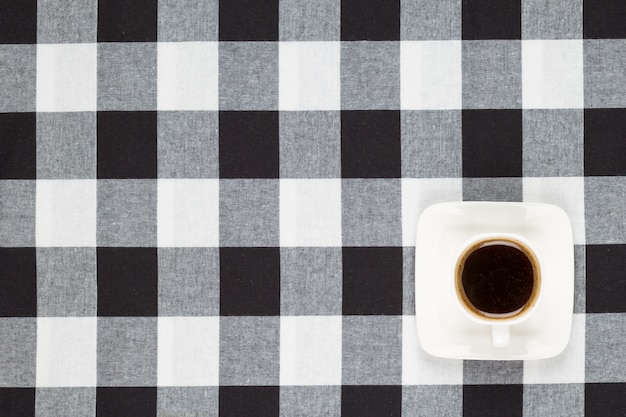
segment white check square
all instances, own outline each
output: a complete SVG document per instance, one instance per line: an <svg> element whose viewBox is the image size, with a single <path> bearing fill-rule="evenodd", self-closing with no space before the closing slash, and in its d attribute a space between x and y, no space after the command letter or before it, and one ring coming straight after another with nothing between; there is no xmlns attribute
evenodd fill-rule
<svg viewBox="0 0 626 417"><path fill-rule="evenodd" d="M36 109L40 112L96 111L97 61L97 48L95 43L86 43L84 44L37 44L37 70L36 93Z"/></svg>
<svg viewBox="0 0 626 417"><path fill-rule="evenodd" d="M157 106L159 110L218 110L218 42L159 42L157 56Z"/></svg>
<svg viewBox="0 0 626 417"><path fill-rule="evenodd" d="M219 384L219 317L159 317L158 322L158 386L215 386Z"/></svg>
<svg viewBox="0 0 626 417"><path fill-rule="evenodd" d="M59 247L96 247L96 220L97 216L96 209L97 204L96 185L96 180L38 180L36 184L36 246Z"/></svg>
<svg viewBox="0 0 626 417"><path fill-rule="evenodd" d="M342 349L342 316L282 316L281 320L280 337L280 385L341 385Z"/></svg>
<svg viewBox="0 0 626 417"><path fill-rule="evenodd" d="M219 180L215 179L158 179L157 221L158 247L217 247L219 243Z"/></svg>
<svg viewBox="0 0 626 417"><path fill-rule="evenodd" d="M37 318L37 348L36 371L36 386L41 387L96 387L97 351L97 317L56 317L54 318Z"/></svg>
<svg viewBox="0 0 626 417"><path fill-rule="evenodd" d="M341 246L342 242L341 227L341 179L282 179L280 183L280 246Z"/></svg>
<svg viewBox="0 0 626 417"><path fill-rule="evenodd" d="M462 56L461 41L405 41L400 44L401 64L401 110L426 110L461 109L462 101L462 69L461 62Z"/></svg>
<svg viewBox="0 0 626 417"><path fill-rule="evenodd" d="M279 46L279 110L340 110L340 42L281 42Z"/></svg>
<svg viewBox="0 0 626 417"><path fill-rule="evenodd" d="M583 61L583 40L523 40L522 45L522 106L527 109L540 108L583 108L584 104Z"/></svg>

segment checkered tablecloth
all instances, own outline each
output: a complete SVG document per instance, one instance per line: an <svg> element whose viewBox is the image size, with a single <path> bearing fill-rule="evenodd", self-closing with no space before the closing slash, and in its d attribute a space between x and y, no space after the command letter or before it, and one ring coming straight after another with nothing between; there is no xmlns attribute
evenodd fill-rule
<svg viewBox="0 0 626 417"><path fill-rule="evenodd" d="M309 417L461 416L626 416L626 3L622 0L43 0L1 0L0 13L0 417L296 416ZM416 221L424 207L436 202L462 200L551 202L567 210L573 225L576 263L574 319L570 344L560 357L539 361L487 362L437 359L422 352L417 337L414 312L414 253Z"/></svg>

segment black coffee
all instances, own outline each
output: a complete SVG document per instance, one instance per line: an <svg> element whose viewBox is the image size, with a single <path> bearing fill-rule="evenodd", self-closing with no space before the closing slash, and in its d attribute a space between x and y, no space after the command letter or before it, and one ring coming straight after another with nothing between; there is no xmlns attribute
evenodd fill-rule
<svg viewBox="0 0 626 417"><path fill-rule="evenodd" d="M504 314L513 312L522 308L529 300L532 294L535 280L532 262L522 250L508 245L495 243L490 245L480 247L467 255L462 265L462 273L461 278L463 290L468 301L479 311L494 314Z"/></svg>

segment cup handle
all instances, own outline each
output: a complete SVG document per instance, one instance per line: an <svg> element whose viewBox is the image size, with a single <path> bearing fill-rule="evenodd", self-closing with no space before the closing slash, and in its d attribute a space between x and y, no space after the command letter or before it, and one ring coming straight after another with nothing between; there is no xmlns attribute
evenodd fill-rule
<svg viewBox="0 0 626 417"><path fill-rule="evenodd" d="M493 348L505 348L509 346L510 342L510 331L508 325L499 324L497 325L493 325L491 329L491 333L492 343Z"/></svg>

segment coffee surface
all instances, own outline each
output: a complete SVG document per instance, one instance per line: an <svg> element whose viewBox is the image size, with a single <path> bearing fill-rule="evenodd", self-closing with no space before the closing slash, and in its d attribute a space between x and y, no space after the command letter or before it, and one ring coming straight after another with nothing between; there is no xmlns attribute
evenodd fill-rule
<svg viewBox="0 0 626 417"><path fill-rule="evenodd" d="M465 260L462 273L462 281L463 289L469 302L477 309L483 312L495 314L503 314L513 312L523 307L532 295L534 282L532 263L524 252L517 248L501 244L496 244L488 246L480 247L469 254Z"/></svg>

